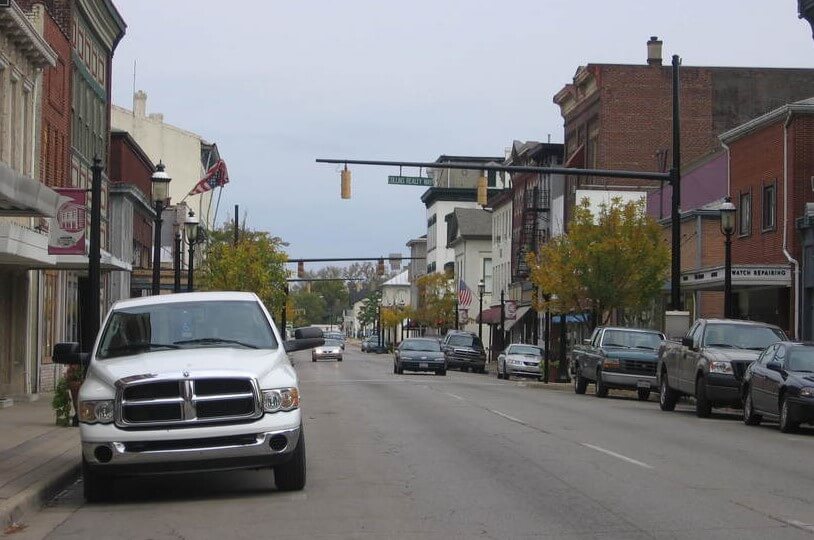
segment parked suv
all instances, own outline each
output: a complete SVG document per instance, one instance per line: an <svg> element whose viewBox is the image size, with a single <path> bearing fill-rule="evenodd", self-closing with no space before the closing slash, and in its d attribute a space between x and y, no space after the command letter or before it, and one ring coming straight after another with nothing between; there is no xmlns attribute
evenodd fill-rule
<svg viewBox="0 0 814 540"><path fill-rule="evenodd" d="M462 331L449 331L444 338L441 345L443 351L446 359L448 368L458 368L463 372L471 370L475 373L485 373L486 354L482 343L476 334Z"/></svg>
<svg viewBox="0 0 814 540"><path fill-rule="evenodd" d="M154 296L117 302L107 315L92 352L80 354L78 343L56 344L53 361L64 364L83 364L88 372L79 392L78 402L85 498L91 502L106 498L117 476L212 470L273 468L276 487L281 490L302 490L306 479L305 445L297 375L285 353L322 345L322 332L316 328L297 329L294 340L283 341L264 305L255 294L236 292L211 292Z"/></svg>

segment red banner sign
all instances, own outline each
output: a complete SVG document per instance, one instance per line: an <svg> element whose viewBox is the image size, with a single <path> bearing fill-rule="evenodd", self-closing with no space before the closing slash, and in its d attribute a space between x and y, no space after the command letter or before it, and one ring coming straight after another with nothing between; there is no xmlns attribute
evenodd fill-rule
<svg viewBox="0 0 814 540"><path fill-rule="evenodd" d="M61 196L56 216L51 222L49 241L49 254L56 255L67 255L78 254L83 255L87 252L85 248L87 207L86 202L86 193L85 189L67 188L56 188L55 190Z"/></svg>

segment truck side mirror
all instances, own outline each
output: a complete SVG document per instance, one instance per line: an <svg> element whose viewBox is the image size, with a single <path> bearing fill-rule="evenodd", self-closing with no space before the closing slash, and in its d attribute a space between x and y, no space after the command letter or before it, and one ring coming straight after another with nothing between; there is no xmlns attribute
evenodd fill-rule
<svg viewBox="0 0 814 540"><path fill-rule="evenodd" d="M591 339L589 338L585 338L581 341L583 341L583 344L588 345L592 344L591 343Z"/></svg>
<svg viewBox="0 0 814 540"><path fill-rule="evenodd" d="M323 331L316 327L306 327L304 328L299 328L294 331L294 339L285 341L283 345L286 352L291 352L319 347L324 344Z"/></svg>
<svg viewBox="0 0 814 540"><path fill-rule="evenodd" d="M80 344L75 342L64 342L55 344L53 348L52 359L53 363L67 365L88 365L90 354L81 352Z"/></svg>
<svg viewBox="0 0 814 540"><path fill-rule="evenodd" d="M681 341L682 345L683 345L689 348L693 348L694 346L694 342L693 338L688 336L684 336Z"/></svg>

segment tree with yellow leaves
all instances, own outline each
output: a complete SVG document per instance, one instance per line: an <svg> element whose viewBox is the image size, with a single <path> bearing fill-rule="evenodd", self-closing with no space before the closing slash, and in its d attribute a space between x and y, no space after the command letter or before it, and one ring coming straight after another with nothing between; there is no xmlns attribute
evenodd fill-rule
<svg viewBox="0 0 814 540"><path fill-rule="evenodd" d="M213 291L222 290L255 292L275 319L279 320L285 297L285 288L287 276L285 265L287 256L283 249L285 243L280 239L262 231L242 230L237 246L228 240L229 236L216 231L211 236L212 240L207 249L207 255L200 270L201 289Z"/></svg>
<svg viewBox="0 0 814 540"><path fill-rule="evenodd" d="M592 214L587 199L576 207L566 235L554 238L542 247L538 254L529 255L532 281L546 297L556 295L556 300L547 300L555 311L594 310L605 323L618 310L645 311L657 297L669 274L670 251L663 237L662 229L652 217L646 214L643 202L623 202L619 199L613 199L610 204L601 205L598 214Z"/></svg>
<svg viewBox="0 0 814 540"><path fill-rule="evenodd" d="M455 323L455 291L445 273L432 273L420 277L417 281L419 301L419 305L415 312L415 319L423 326L437 328L442 331L454 327Z"/></svg>

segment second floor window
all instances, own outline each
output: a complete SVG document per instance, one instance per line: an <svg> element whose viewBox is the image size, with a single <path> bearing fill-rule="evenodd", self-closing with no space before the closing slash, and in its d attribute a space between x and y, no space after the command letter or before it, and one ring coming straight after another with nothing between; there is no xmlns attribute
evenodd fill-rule
<svg viewBox="0 0 814 540"><path fill-rule="evenodd" d="M762 230L770 230L775 228L776 224L776 184L774 183L763 186L762 207Z"/></svg>
<svg viewBox="0 0 814 540"><path fill-rule="evenodd" d="M751 232L751 193L743 193L740 195L739 214L739 229L738 231L740 235L749 235Z"/></svg>

